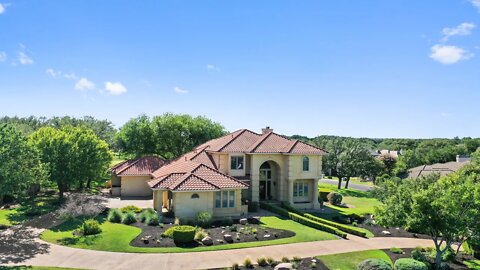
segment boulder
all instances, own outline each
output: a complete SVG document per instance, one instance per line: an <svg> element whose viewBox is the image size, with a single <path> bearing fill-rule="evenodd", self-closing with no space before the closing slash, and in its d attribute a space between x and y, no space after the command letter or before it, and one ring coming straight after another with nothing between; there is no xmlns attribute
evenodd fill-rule
<svg viewBox="0 0 480 270"><path fill-rule="evenodd" d="M205 237L204 237L201 241L203 245L208 246L214 245L213 244L213 239L211 237L207 236Z"/></svg>
<svg viewBox="0 0 480 270"><path fill-rule="evenodd" d="M270 234L266 234L265 236L264 234L264 238L270 238L271 235Z"/></svg>
<svg viewBox="0 0 480 270"><path fill-rule="evenodd" d="M389 231L384 230L383 232L382 230L382 234L387 235L391 235L391 232Z"/></svg>
<svg viewBox="0 0 480 270"><path fill-rule="evenodd" d="M260 224L260 218L262 217L256 216L254 217L252 217L248 219L248 222L251 224Z"/></svg>
<svg viewBox="0 0 480 270"><path fill-rule="evenodd" d="M232 235L228 234L225 234L224 236L224 240L229 243L232 243L233 242L233 238Z"/></svg>
<svg viewBox="0 0 480 270"><path fill-rule="evenodd" d="M274 269L275 270L292 270L293 268L292 263L281 263L277 265L276 265Z"/></svg>
<svg viewBox="0 0 480 270"><path fill-rule="evenodd" d="M239 223L242 225L246 225L248 222L247 218L243 218L239 220Z"/></svg>

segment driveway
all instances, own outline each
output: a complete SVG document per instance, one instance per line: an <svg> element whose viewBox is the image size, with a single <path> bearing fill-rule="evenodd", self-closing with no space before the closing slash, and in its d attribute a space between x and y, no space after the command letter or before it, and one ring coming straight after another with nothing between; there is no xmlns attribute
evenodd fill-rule
<svg viewBox="0 0 480 270"><path fill-rule="evenodd" d="M351 182L350 181L349 188L364 191L368 191L373 189L373 187L364 185L356 184L355 184ZM324 179L322 179L318 182L320 183L329 184L338 185L338 180ZM342 181L342 187L345 187L345 181Z"/></svg>
<svg viewBox="0 0 480 270"><path fill-rule="evenodd" d="M374 249L385 249L393 247L404 248L412 248L418 246L432 246L432 240L411 238L395 238L385 237L366 239L348 235L350 240L335 240L299 243L261 247L217 251L182 253L167 253L151 254L123 253L99 251L72 248L51 244L38 240L43 245L49 245L48 252L29 257L21 262L16 260L17 265L48 266L93 269L172 269L203 269L229 267L235 262L241 264L247 256L253 261L262 256L270 256L277 260L285 256L289 258L295 256L308 257Z"/></svg>
<svg viewBox="0 0 480 270"><path fill-rule="evenodd" d="M153 201L152 197L109 197L107 203L107 207L112 208L121 208L125 206L132 205L142 208L153 208Z"/></svg>

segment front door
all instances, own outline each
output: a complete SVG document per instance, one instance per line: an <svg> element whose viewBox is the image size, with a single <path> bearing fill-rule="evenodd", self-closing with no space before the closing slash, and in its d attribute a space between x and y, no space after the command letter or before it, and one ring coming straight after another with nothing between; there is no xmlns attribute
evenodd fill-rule
<svg viewBox="0 0 480 270"><path fill-rule="evenodd" d="M271 168L262 168L260 169L259 178L259 196L260 200L271 200L272 198L272 172Z"/></svg>

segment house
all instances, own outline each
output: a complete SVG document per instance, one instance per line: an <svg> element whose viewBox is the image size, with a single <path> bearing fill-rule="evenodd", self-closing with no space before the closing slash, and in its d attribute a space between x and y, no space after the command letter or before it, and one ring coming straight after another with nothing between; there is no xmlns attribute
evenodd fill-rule
<svg viewBox="0 0 480 270"><path fill-rule="evenodd" d="M441 176L447 175L451 173L456 172L464 166L470 163L470 159L462 156L457 156L456 161L444 163L439 163L431 165L424 165L413 168L408 170L408 178L416 178L427 175L433 173L437 173Z"/></svg>
<svg viewBox="0 0 480 270"><path fill-rule="evenodd" d="M242 129L205 143L197 147L192 151L161 167L151 174L151 180L147 182L153 191L154 208L159 211L173 211L177 217L194 217L198 212L209 211L214 217L233 216L241 216L248 211L247 203L255 204L261 201L288 201L294 207L304 209L319 209L317 186L319 180L322 176L322 157L326 152L321 149L297 140L291 140L274 132L268 126L259 134L246 129Z"/></svg>
<svg viewBox="0 0 480 270"><path fill-rule="evenodd" d="M248 212L248 203L256 204L262 201L286 201L298 209L316 209L320 207L317 190L318 182L322 175L322 157L326 152L321 149L297 140L291 140L274 132L268 126L259 134L246 129L242 129L198 146L190 152L170 162L154 156L149 156L125 161L111 168L112 176L112 186L111 191L113 195L126 196L153 196L153 207L159 211L173 211L177 217L194 217L198 212L207 211L216 217L233 216L240 216Z"/></svg>
<svg viewBox="0 0 480 270"><path fill-rule="evenodd" d="M152 189L148 186L147 181L151 180L151 174L167 163L164 159L156 156L146 156L140 158L127 160L116 165L110 169L112 175L111 182L111 187L110 191L113 196L134 197L132 196L146 197L153 195Z"/></svg>
<svg viewBox="0 0 480 270"><path fill-rule="evenodd" d="M399 158L399 157L402 153L402 151L397 151L391 150L384 149L380 150L372 151L371 155L376 158L378 157L385 156L389 157L395 160Z"/></svg>

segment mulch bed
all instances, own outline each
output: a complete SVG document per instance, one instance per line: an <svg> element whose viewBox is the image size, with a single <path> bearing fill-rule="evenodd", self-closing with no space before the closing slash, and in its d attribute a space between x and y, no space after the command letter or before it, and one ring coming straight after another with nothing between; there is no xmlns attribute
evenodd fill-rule
<svg viewBox="0 0 480 270"><path fill-rule="evenodd" d="M330 270L329 268L324 265L324 263L317 259L313 258L305 258L300 261L294 262L291 263L295 266L293 269L300 270L306 270L310 269L319 270ZM267 266L263 267L256 265L255 265L253 269L270 270L272 270L276 267L272 266ZM241 265L238 269L245 270L249 270L253 268L247 268ZM212 270L222 270L226 268L215 268L213 269L209 269ZM314 267L312 267L312 260L315 260L315 264ZM252 259L252 263L256 263L255 260ZM238 263L241 264L241 262Z"/></svg>
<svg viewBox="0 0 480 270"><path fill-rule="evenodd" d="M238 232L230 231L229 226L212 225L214 226L204 229L213 240L213 246L232 244L224 241L224 235L228 234L232 235L233 241L232 243L238 243L258 241L264 241L291 237L295 236L295 233L290 231L263 227L257 224L253 224L243 225L236 223L237 231ZM137 247L192 247L203 246L203 243L195 241L189 244L183 245L176 244L171 238L161 236L166 230L175 225L169 224L165 224L162 229L160 226L149 226L143 223L136 222L131 225L142 229L142 233L135 238L130 244L131 245ZM254 229L257 231L256 236L252 233L243 233L249 229ZM143 240L148 237L148 242ZM237 233L239 236L239 240L237 240Z"/></svg>
<svg viewBox="0 0 480 270"><path fill-rule="evenodd" d="M375 225L359 224L358 227L364 228L370 231L374 234L375 237L397 237L414 238L427 239L431 239L431 237L427 235L418 234L409 232L405 230L402 228L388 228ZM389 231L391 235L387 235L382 232L385 231Z"/></svg>
<svg viewBox="0 0 480 270"><path fill-rule="evenodd" d="M469 269L466 265L465 266L462 261L469 260L475 259L470 255L469 255L461 253L457 255L457 260L454 262L448 262L449 269L458 270L462 270ZM412 248L403 248L405 249L401 249L405 252L402 254L397 254L390 251L390 249L385 249L383 250L390 258L393 262L401 258L411 258L411 254L413 250ZM431 262L433 263L433 259Z"/></svg>

